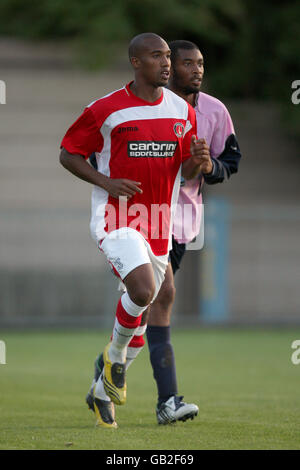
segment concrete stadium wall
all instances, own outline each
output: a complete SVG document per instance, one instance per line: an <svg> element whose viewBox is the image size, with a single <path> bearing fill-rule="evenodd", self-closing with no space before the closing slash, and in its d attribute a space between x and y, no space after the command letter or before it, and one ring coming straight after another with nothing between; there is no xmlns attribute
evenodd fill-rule
<svg viewBox="0 0 300 470"><path fill-rule="evenodd" d="M99 326L112 325L112 308L118 297L116 281L89 235L89 224L91 187L72 176L59 165L58 158L60 141L66 130L88 103L129 81L132 75L128 69L91 73L71 69L64 57L57 57L54 52L16 47L14 43L6 43L4 61L1 65L0 79L5 81L7 90L6 105L0 105L0 286L0 326L58 326L62 325ZM232 115L243 156L239 173L222 185L205 188L205 202L214 196L225 198L230 205L232 215L230 224L228 282L231 309L227 323L298 323L300 318L299 273L299 195L298 176L300 160L298 146L282 133L277 106L249 102L226 102ZM188 252L176 280L177 296L174 312L174 324L191 324L201 321L200 308L202 281L206 275L205 248L202 252Z"/></svg>

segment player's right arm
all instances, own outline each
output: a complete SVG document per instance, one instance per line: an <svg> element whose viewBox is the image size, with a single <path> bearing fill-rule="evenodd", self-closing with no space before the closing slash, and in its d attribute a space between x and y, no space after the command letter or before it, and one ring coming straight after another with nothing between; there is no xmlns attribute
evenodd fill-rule
<svg viewBox="0 0 300 470"><path fill-rule="evenodd" d="M90 165L86 160L94 152L101 151L103 144L103 139L99 131L99 127L97 124L92 111L87 107L82 114L69 129L66 134L61 143L60 162L66 169L79 178L92 184L102 188L115 198L122 196L132 197L137 192L142 193L139 182L126 179L113 179L99 172Z"/></svg>
<svg viewBox="0 0 300 470"><path fill-rule="evenodd" d="M72 173L72 174L85 181L102 188L106 191L113 197L117 198L120 196L125 196L129 198L135 195L136 192L143 193L140 187L141 183L126 179L112 179L94 169L85 159L82 155L76 154L71 154L64 148L62 148L59 159L62 166Z"/></svg>

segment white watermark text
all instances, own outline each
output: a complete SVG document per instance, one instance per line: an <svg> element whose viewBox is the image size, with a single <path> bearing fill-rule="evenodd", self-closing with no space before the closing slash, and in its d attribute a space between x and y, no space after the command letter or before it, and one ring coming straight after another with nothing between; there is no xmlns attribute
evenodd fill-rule
<svg viewBox="0 0 300 470"><path fill-rule="evenodd" d="M295 365L299 365L300 363L300 340L294 340L292 344L291 343L291 348L296 350L292 354L291 358L291 362Z"/></svg>
<svg viewBox="0 0 300 470"><path fill-rule="evenodd" d="M6 83L2 80L0 80L0 104L6 104Z"/></svg>
<svg viewBox="0 0 300 470"><path fill-rule="evenodd" d="M298 105L300 102L300 80L294 80L292 83L291 88L295 90L292 94L291 96L291 100L294 105Z"/></svg>
<svg viewBox="0 0 300 470"><path fill-rule="evenodd" d="M6 362L6 345L4 341L0 340L0 364L4 364L5 366Z"/></svg>

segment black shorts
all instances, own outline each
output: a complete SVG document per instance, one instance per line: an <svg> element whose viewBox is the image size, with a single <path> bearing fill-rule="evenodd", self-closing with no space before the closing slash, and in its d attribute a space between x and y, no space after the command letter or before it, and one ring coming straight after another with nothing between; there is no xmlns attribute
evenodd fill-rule
<svg viewBox="0 0 300 470"><path fill-rule="evenodd" d="M183 257L186 250L186 244L182 243L184 244L178 243L172 236L172 249L169 253L169 260L171 264L174 275L178 269L179 269L181 261Z"/></svg>

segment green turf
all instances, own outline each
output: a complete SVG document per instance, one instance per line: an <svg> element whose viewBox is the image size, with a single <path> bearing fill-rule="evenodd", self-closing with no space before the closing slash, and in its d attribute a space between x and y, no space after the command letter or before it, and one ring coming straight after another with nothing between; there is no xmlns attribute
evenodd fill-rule
<svg viewBox="0 0 300 470"><path fill-rule="evenodd" d="M125 406L117 408L118 430L105 430L94 427L94 417L83 401L90 383L94 357L107 341L109 332L47 332L23 333L1 332L0 339L6 341L7 353L7 365L0 365L0 449L229 449L300 449L300 397L299 393L300 375L300 365L296 366L291 363L291 342L300 338L300 330L266 331L240 330L202 330L174 331L173 342L176 353L179 387L186 400L199 404L200 412L195 420L168 426L157 426L154 412L156 401L156 387L153 380L146 347L128 372L128 399Z"/></svg>

